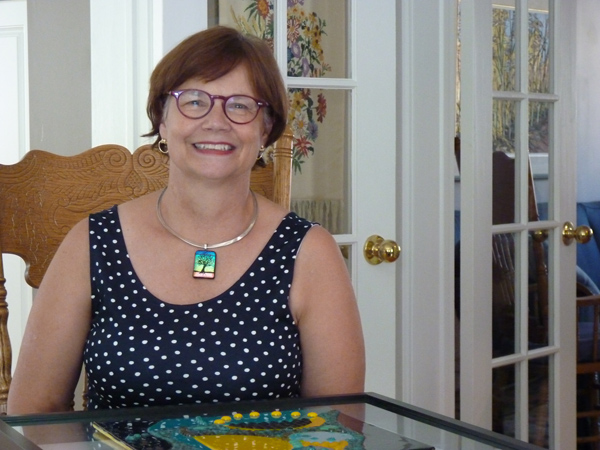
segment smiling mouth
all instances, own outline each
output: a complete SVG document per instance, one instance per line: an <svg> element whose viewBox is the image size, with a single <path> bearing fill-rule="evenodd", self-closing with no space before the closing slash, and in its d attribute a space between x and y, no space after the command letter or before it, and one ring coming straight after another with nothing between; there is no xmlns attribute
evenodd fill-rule
<svg viewBox="0 0 600 450"><path fill-rule="evenodd" d="M228 151L233 150L233 146L225 144L194 144L194 147L200 150L204 150L223 151Z"/></svg>

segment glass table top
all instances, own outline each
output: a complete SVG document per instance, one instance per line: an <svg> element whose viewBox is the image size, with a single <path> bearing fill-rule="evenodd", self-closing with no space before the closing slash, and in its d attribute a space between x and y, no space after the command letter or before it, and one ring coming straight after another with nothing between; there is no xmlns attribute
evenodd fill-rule
<svg viewBox="0 0 600 450"><path fill-rule="evenodd" d="M15 416L4 416L0 421L0 448L4 450L74 450L95 449L100 450L123 449L209 449L213 450L250 449L296 450L309 448L322 449L367 450L492 449L508 449L531 450L539 447L400 402L377 394L368 393L355 395L302 399L283 399L264 401L106 410Z"/></svg>

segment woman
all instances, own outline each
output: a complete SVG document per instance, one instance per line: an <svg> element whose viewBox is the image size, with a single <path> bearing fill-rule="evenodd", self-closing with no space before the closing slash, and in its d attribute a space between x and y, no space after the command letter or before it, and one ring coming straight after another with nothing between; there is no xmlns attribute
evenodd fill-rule
<svg viewBox="0 0 600 450"><path fill-rule="evenodd" d="M92 409L335 394L363 391L364 377L364 350L358 311L348 274L335 241L329 233L249 190L250 172L265 148L280 136L285 126L287 103L285 89L270 49L264 42L224 27L216 27L190 36L164 57L151 75L148 111L158 149L170 155L169 188L92 215L74 227L66 237L44 277L30 315L8 400L9 414L70 410L73 394L84 361L89 383L89 405Z"/></svg>

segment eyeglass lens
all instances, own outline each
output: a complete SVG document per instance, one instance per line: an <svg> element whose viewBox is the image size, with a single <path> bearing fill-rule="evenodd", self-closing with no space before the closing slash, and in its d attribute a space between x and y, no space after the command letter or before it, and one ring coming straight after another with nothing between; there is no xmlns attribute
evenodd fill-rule
<svg viewBox="0 0 600 450"><path fill-rule="evenodd" d="M203 117L209 113L216 98L224 100L223 109L228 119L235 123L241 124L250 122L257 116L260 106L254 98L242 95L236 95L228 97L217 96L213 96L201 90L184 90L180 94L176 95L179 111L188 118L197 119Z"/></svg>

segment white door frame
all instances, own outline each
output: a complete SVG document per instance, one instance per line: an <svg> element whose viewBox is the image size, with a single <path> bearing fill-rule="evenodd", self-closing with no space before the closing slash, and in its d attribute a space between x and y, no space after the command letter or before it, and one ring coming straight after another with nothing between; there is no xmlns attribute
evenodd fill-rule
<svg viewBox="0 0 600 450"><path fill-rule="evenodd" d="M461 231L460 246L461 284L460 347L461 351L460 366L461 420L491 429L491 403L492 393L491 350L492 304L478 299L488 299L492 293L491 260L492 186L492 151L478 151L490 148L492 141L491 114L492 109L491 4L480 0L461 0L461 133ZM480 226L489 223L490 227ZM489 17L488 21L479 19ZM479 44L488 42L487 46Z"/></svg>
<svg viewBox="0 0 600 450"><path fill-rule="evenodd" d="M553 130L556 145L555 154L549 169L552 173L551 194L555 199L555 204L550 206L549 213L553 209L554 224L556 232L552 235L554 254L550 260L549 271L555 274L553 282L549 287L551 295L556 295L560 299L555 307L554 320L550 328L555 340L561 351L556 358L554 372L554 382L561 390L551 392L550 407L554 414L552 425L555 431L555 437L551 444L556 449L575 448L576 430L576 308L575 304L576 282L575 272L576 262L576 245L565 246L562 242L562 235L558 232L566 220L576 224L577 143L575 66L576 25L576 9L571 1L565 0L555 0L555 20L558 24L554 43L559 61L554 62L555 93L561 98L555 111L556 116L555 123L560 125Z"/></svg>
<svg viewBox="0 0 600 450"><path fill-rule="evenodd" d="M401 346L399 398L412 404L450 416L454 416L455 375L454 370L454 209L454 172L455 168L454 143L455 127L456 11L455 3L444 0L403 0L398 18L400 53L398 57L400 138L401 146L398 153L397 185L400 189L398 229L402 244L402 265L398 269L399 326L397 340Z"/></svg>

